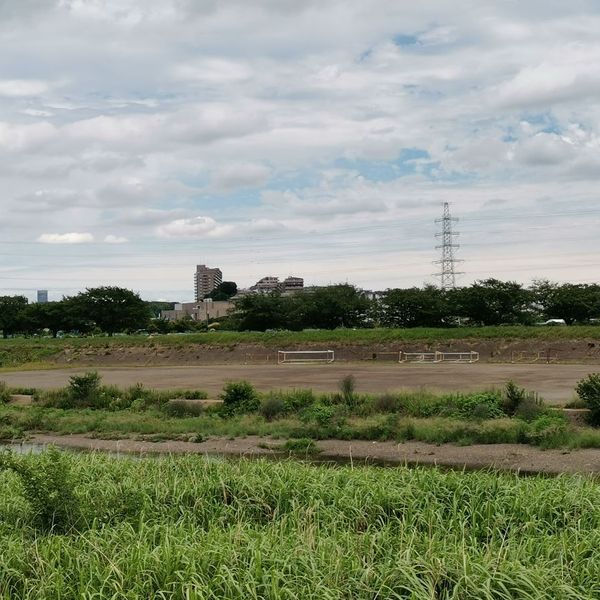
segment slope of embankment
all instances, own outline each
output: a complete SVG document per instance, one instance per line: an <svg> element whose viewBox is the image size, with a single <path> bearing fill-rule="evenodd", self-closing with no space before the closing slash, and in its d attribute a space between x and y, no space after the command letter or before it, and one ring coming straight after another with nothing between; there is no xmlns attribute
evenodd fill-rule
<svg viewBox="0 0 600 600"><path fill-rule="evenodd" d="M337 360L354 361L397 361L399 352L478 352L482 362L571 362L600 363L600 327L573 327L553 328L533 327L499 327L432 329L388 329L281 332L214 332L198 334L147 336L128 336L51 339L12 339L0 341L0 366L7 368L30 366L125 366L180 365L269 362L277 361L277 350L310 350L333 349Z"/></svg>

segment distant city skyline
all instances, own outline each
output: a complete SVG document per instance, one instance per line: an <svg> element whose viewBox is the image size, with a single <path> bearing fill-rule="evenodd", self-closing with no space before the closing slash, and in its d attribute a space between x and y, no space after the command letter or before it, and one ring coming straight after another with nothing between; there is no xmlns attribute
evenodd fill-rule
<svg viewBox="0 0 600 600"><path fill-rule="evenodd" d="M25 294L33 301L41 284L53 300L102 284L131 288L147 299L194 300L189 271L200 261L220 266L224 277L247 288L266 274L300 274L308 285L350 282L368 290L436 283L435 221L445 200L459 219L462 285L488 276L528 283L535 278L579 282L598 281L600 137L600 4L592 0L511 2L438 0L414 5L392 0L214 2L210 0L42 0L0 3L0 294Z"/></svg>

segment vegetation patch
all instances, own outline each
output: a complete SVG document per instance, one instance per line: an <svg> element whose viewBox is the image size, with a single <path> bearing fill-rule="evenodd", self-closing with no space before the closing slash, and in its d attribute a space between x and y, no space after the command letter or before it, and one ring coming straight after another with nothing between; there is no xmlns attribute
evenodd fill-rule
<svg viewBox="0 0 600 600"><path fill-rule="evenodd" d="M557 478L519 477L488 472L444 472L430 468L318 467L291 461L215 461L193 456L139 459L52 452L36 455L3 457L0 473L0 595L15 600L30 598L327 598L496 599L529 598L537 600L595 598L598 584L597 565L600 560L597 532L600 528L600 485L591 478L564 476Z"/></svg>

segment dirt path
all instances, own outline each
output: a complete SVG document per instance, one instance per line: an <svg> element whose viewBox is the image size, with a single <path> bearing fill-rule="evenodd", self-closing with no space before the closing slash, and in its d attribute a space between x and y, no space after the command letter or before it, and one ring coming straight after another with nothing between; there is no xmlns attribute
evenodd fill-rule
<svg viewBox="0 0 600 600"><path fill-rule="evenodd" d="M315 461L351 462L355 464L367 462L379 464L398 465L408 464L435 465L466 469L489 468L526 473L546 473L550 474L567 473L600 473L600 450L593 449L577 450L542 450L526 445L506 444L476 445L464 447L449 445L436 446L418 442L408 442L404 443L357 441L322 440L315 443L321 451ZM212 439L199 443L177 441L151 442L128 440L102 440L73 435L64 436L36 435L29 441L36 444L51 444L67 448L139 454L177 454L192 453L214 455L258 457L282 457L277 448L281 441L249 436L245 438L232 440L221 438Z"/></svg>
<svg viewBox="0 0 600 600"><path fill-rule="evenodd" d="M495 364L491 363L418 365L394 364L335 363L330 365L249 365L240 364L168 367L108 367L96 369L107 383L125 387L140 382L148 387L161 389L178 388L204 388L213 398L220 392L225 382L231 380L246 379L262 391L290 388L311 388L316 391L328 392L336 390L339 380L350 373L356 376L357 391L375 393L403 389L417 389L425 387L435 391L469 391L502 386L510 379L522 386L537 392L551 405L561 405L572 399L576 382L591 372L599 370L597 366L569 364ZM56 388L67 384L70 376L94 368L88 368L3 372L0 376L9 386Z"/></svg>

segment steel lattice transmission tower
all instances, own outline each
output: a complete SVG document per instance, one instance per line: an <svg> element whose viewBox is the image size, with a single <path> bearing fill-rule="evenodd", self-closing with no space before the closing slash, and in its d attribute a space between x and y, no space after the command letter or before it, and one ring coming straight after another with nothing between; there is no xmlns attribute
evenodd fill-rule
<svg viewBox="0 0 600 600"><path fill-rule="evenodd" d="M456 263L463 262L455 258L455 252L460 246L455 242L455 238L460 234L453 230L453 224L459 220L451 216L449 203L444 201L443 206L443 217L434 221L441 224L441 232L436 233L436 237L441 238L442 243L436 246L436 249L441 249L441 259L433 262L441 265L440 272L435 275L440 278L440 285L441 289L453 289L456 285L456 275L462 274L455 270Z"/></svg>

